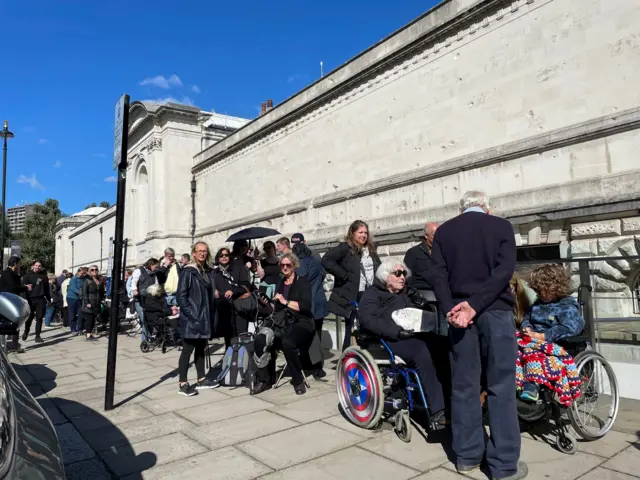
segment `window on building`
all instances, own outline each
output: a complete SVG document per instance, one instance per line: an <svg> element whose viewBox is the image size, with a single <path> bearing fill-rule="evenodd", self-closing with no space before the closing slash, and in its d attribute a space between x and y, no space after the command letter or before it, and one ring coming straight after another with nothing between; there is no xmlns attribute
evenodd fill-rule
<svg viewBox="0 0 640 480"><path fill-rule="evenodd" d="M551 245L546 245L524 246L517 248L517 262L530 261L544 261L555 262L561 260L560 249L559 244L555 244Z"/></svg>

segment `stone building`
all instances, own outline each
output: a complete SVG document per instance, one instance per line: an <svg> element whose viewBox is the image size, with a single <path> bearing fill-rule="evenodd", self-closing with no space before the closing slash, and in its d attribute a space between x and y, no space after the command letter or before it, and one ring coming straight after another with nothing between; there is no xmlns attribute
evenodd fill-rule
<svg viewBox="0 0 640 480"><path fill-rule="evenodd" d="M367 219L384 255L402 255L418 238L425 220L442 221L457 214L457 200L466 189L483 189L491 196L495 212L511 220L522 258L558 259L563 257L637 255L640 244L640 89L640 4L625 0L447 0L248 124L236 118L226 130L214 116L188 106L132 104L125 236L130 238L128 263L139 263L151 254L159 254L167 243L185 251L195 237L219 247L233 231L255 224L275 228L284 234L304 232L311 245L322 251L339 239L354 218ZM591 262L595 288L604 298L601 316L630 317L639 314L631 293L637 288L640 261L616 260ZM251 171L257 183L243 192L225 178L246 178Z"/></svg>

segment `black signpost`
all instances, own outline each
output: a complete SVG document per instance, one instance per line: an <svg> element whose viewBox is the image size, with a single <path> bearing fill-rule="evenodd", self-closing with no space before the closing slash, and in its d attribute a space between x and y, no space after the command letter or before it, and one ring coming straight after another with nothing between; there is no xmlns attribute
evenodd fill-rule
<svg viewBox="0 0 640 480"><path fill-rule="evenodd" d="M114 152L113 167L118 171L115 231L113 239L113 251L112 292L108 352L105 394L105 410L112 410L114 406L114 390L117 354L117 343L119 327L119 318L120 290L122 283L123 232L124 222L128 140L128 120L130 97L124 93L116 104L115 115Z"/></svg>

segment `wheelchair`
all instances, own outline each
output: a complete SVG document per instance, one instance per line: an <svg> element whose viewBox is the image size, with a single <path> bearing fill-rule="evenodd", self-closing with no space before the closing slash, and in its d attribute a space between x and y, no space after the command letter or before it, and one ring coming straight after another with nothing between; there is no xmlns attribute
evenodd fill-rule
<svg viewBox="0 0 640 480"><path fill-rule="evenodd" d="M442 428L431 421L426 396L416 369L410 368L396 357L384 339L356 330L353 335L358 345L347 347L339 359L336 370L336 387L342 412L352 424L365 429L375 429L380 427L384 421L392 421L396 435L404 442L410 443L412 435L411 416L416 413L427 418L427 423L432 432ZM428 301L429 306L426 311L438 318L437 307ZM357 303L356 305L354 325L357 325Z"/></svg>
<svg viewBox="0 0 640 480"><path fill-rule="evenodd" d="M170 347L179 346L178 338L175 332L178 327L178 318L173 319L168 317L165 317L157 321L146 321L145 323L150 337L145 341L141 341L140 345L140 349L144 354L152 351L159 347L164 355Z"/></svg>

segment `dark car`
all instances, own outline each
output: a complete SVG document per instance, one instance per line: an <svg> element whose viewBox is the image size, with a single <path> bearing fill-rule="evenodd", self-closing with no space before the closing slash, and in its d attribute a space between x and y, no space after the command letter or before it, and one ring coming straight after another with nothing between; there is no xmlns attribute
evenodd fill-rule
<svg viewBox="0 0 640 480"><path fill-rule="evenodd" d="M56 432L50 420L39 404L33 397L17 375L5 352L4 348L0 347L0 479L15 480L64 480L65 476L62 455ZM0 335L13 335L26 319L30 312L27 302L18 296L7 293L0 293Z"/></svg>

